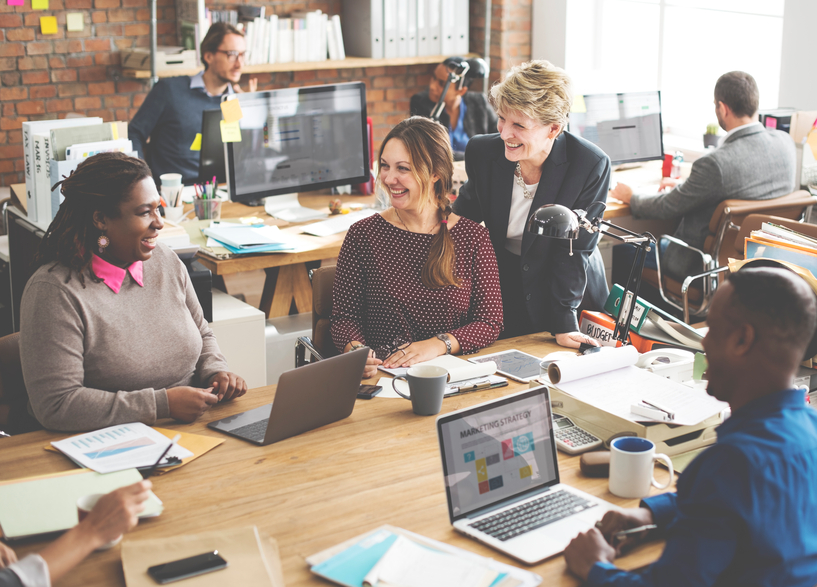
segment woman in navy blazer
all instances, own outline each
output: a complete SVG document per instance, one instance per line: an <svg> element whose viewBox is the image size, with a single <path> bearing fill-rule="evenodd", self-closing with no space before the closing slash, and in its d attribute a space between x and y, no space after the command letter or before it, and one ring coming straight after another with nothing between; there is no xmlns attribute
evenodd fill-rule
<svg viewBox="0 0 817 587"><path fill-rule="evenodd" d="M545 61L533 61L512 68L503 82L491 88L491 100L499 115L498 134L475 137L468 143L465 155L468 178L453 206L455 212L477 222L483 222L489 230L498 261L505 319L505 337L549 330L555 335L558 344L575 348L591 339L578 331L577 312L579 308L602 309L608 293L603 263L597 248L598 235L581 230L570 252L569 241L536 236L525 231L528 217L542 205L553 203L597 213L601 208L593 203L606 201L611 171L609 157L593 144L564 130L572 104L570 80L565 71Z"/></svg>

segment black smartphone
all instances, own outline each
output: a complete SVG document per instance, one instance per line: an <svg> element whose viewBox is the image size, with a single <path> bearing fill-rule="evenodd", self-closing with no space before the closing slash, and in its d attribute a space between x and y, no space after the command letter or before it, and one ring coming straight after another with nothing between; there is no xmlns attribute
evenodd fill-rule
<svg viewBox="0 0 817 587"><path fill-rule="evenodd" d="M376 385L361 385L357 397L359 399L371 399L375 396L382 391L382 386Z"/></svg>
<svg viewBox="0 0 817 587"><path fill-rule="evenodd" d="M222 569L228 566L227 561L219 555L218 550L150 567L148 570L149 575L159 584L164 584Z"/></svg>

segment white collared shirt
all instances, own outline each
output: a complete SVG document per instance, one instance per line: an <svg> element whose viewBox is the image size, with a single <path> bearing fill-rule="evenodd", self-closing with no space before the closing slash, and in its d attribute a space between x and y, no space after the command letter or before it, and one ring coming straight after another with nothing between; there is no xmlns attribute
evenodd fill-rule
<svg viewBox="0 0 817 587"><path fill-rule="evenodd" d="M754 125L760 125L761 122L755 121L750 123L736 127L727 132L727 133L721 140L719 146L721 146L725 144L728 138L737 132L743 129L751 127Z"/></svg>
<svg viewBox="0 0 817 587"><path fill-rule="evenodd" d="M200 89L210 97L216 97L208 92L205 84L203 79L204 69L190 79L190 89ZM228 83L227 88L226 95L236 94L231 84Z"/></svg>

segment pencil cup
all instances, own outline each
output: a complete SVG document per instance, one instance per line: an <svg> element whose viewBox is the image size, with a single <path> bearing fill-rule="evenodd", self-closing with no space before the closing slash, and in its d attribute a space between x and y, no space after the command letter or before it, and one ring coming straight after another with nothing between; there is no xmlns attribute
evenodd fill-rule
<svg viewBox="0 0 817 587"><path fill-rule="evenodd" d="M78 518L79 522L82 522L94 508L97 502L104 494L91 494L80 497L77 501ZM121 535L113 540L100 546L97 550L101 551L110 549L121 541L123 536Z"/></svg>
<svg viewBox="0 0 817 587"><path fill-rule="evenodd" d="M413 412L418 415L435 415L440 412L449 372L444 368L437 366L424 365L408 368L407 375L395 377L392 382L393 389L400 396L411 401ZM401 379L406 380L409 386L409 396L403 394L395 387L395 382Z"/></svg>
<svg viewBox="0 0 817 587"><path fill-rule="evenodd" d="M222 201L215 199L197 199L194 200L194 208L196 217L201 220L219 220L221 216L221 207Z"/></svg>
<svg viewBox="0 0 817 587"><path fill-rule="evenodd" d="M172 207L165 207L165 217L169 222L177 223L181 221L184 216L184 206L182 205L180 206Z"/></svg>
<svg viewBox="0 0 817 587"><path fill-rule="evenodd" d="M649 495L651 485L659 489L666 489L674 483L674 475L672 463L669 457L663 454L655 454L655 444L650 440L638 437L620 437L613 440L610 444L609 491L615 495L624 498L642 498ZM669 479L667 483L662 485L655 480L653 473L655 461L662 461L669 469Z"/></svg>

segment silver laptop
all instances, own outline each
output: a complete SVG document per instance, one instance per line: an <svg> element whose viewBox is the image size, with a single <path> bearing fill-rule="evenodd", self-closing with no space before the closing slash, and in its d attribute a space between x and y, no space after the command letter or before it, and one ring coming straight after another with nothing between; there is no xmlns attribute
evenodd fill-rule
<svg viewBox="0 0 817 587"><path fill-rule="evenodd" d="M571 487L560 484L548 388L543 386L438 417L437 425L450 520L456 530L528 564L534 564L562 552L577 534L590 528L614 505Z"/></svg>
<svg viewBox="0 0 817 587"><path fill-rule="evenodd" d="M263 446L297 435L345 418L352 413L369 351L366 347L285 372L280 376L273 403L210 423L208 427L224 432Z"/></svg>

